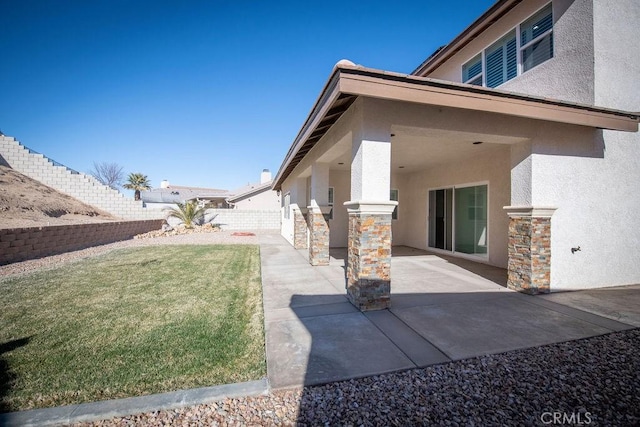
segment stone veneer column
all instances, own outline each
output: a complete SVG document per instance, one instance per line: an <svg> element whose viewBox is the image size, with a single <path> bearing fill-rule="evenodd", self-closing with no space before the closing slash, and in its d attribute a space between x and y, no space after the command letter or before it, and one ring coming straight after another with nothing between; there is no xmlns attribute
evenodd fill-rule
<svg viewBox="0 0 640 427"><path fill-rule="evenodd" d="M362 311L378 310L388 308L390 301L391 242L392 238L391 227L392 220L391 215L397 203L391 202L366 203L359 202L346 202L349 218L348 254L347 267L347 295L351 303Z"/></svg>
<svg viewBox="0 0 640 427"><path fill-rule="evenodd" d="M509 227L508 260L508 287L517 291L530 294L550 293L551 242L551 217L556 208L545 207L541 208L527 207L505 207L510 218Z"/></svg>
<svg viewBox="0 0 640 427"><path fill-rule="evenodd" d="M294 224L294 249L303 249L307 248L307 210L305 209L293 208Z"/></svg>
<svg viewBox="0 0 640 427"><path fill-rule="evenodd" d="M308 220L310 237L309 248L309 263L314 266L329 265L330 258L329 253L329 241L330 237L329 224L329 214L331 207L308 207Z"/></svg>

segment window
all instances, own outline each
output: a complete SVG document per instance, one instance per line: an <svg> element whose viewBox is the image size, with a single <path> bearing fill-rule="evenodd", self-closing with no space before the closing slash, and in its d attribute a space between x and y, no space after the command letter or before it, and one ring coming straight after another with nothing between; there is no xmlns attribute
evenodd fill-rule
<svg viewBox="0 0 640 427"><path fill-rule="evenodd" d="M283 199L284 209L284 218L286 219L290 219L290 193L286 193Z"/></svg>
<svg viewBox="0 0 640 427"><path fill-rule="evenodd" d="M517 76L517 56L515 31L512 31L491 46L485 51L486 71L486 86L493 88Z"/></svg>
<svg viewBox="0 0 640 427"><path fill-rule="evenodd" d="M399 200L398 195L399 195L398 190L399 189L391 189L390 192L390 199L391 201L395 201L397 202ZM392 220L397 220L398 218L398 206L396 205L392 213Z"/></svg>
<svg viewBox="0 0 640 427"><path fill-rule="evenodd" d="M523 72L527 71L539 64L553 57L553 40L552 35L553 23L551 5L549 5L520 25L520 47L521 51Z"/></svg>
<svg viewBox="0 0 640 427"><path fill-rule="evenodd" d="M462 80L464 83L482 86L483 82L482 63L482 55L478 54L477 56L463 66L463 78Z"/></svg>
<svg viewBox="0 0 640 427"><path fill-rule="evenodd" d="M464 83L494 88L508 81L553 57L553 24L552 7L551 3L522 23L462 66L462 79Z"/></svg>
<svg viewBox="0 0 640 427"><path fill-rule="evenodd" d="M331 206L331 209L329 213L329 219L331 220L333 219L333 215L334 195L334 187L329 187L328 190L328 205Z"/></svg>

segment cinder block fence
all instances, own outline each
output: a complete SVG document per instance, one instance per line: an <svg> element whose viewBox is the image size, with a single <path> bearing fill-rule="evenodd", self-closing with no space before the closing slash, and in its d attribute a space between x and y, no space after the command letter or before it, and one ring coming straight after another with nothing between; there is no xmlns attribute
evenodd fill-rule
<svg viewBox="0 0 640 427"><path fill-rule="evenodd" d="M137 201L125 197L122 193L102 184L93 177L89 175L75 171L27 148L14 138L6 136L0 134L0 154L9 165L15 170L56 190L69 195L85 203L103 210L120 218L135 220L163 218L163 213L156 210L144 208L142 201Z"/></svg>
<svg viewBox="0 0 640 427"><path fill-rule="evenodd" d="M217 216L210 222L220 224L222 230L280 230L280 211L274 211L246 210L226 209L207 209L206 219L215 214Z"/></svg>
<svg viewBox="0 0 640 427"><path fill-rule="evenodd" d="M140 221L128 221L82 224L6 229L0 229L0 265L47 256L128 239L136 235L161 228L163 220L142 220Z"/></svg>

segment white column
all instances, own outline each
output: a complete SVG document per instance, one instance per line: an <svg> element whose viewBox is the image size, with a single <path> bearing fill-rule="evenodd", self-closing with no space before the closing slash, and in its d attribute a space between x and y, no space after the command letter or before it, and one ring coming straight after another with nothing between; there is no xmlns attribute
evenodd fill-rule
<svg viewBox="0 0 640 427"><path fill-rule="evenodd" d="M397 202L390 200L391 133L389 124L385 119L380 104L363 100L357 106L360 115L354 122L352 147L351 182L351 200L345 203L349 216L349 227L347 273L347 296L354 306L363 311L384 309L388 307L390 302L391 232L391 214Z"/></svg>
<svg viewBox="0 0 640 427"><path fill-rule="evenodd" d="M292 193L293 197L292 201L293 229L294 248L299 249L303 249L308 247L308 241L307 208L306 206L307 194L306 178L297 178L292 186Z"/></svg>
<svg viewBox="0 0 640 427"><path fill-rule="evenodd" d="M309 260L312 265L328 265L330 260L329 253L329 228L328 215L331 208L328 204L329 172L329 164L325 163L315 162L312 166L312 170L310 194L310 205L308 208L308 220L310 237L309 242Z"/></svg>
<svg viewBox="0 0 640 427"><path fill-rule="evenodd" d="M351 180L351 201L389 201L390 181L391 146L390 125L363 120L358 124L360 128L353 132L352 149Z"/></svg>
<svg viewBox="0 0 640 427"><path fill-rule="evenodd" d="M312 166L311 186L310 203L309 209L318 209L328 206L329 170L329 163L323 163L315 162Z"/></svg>

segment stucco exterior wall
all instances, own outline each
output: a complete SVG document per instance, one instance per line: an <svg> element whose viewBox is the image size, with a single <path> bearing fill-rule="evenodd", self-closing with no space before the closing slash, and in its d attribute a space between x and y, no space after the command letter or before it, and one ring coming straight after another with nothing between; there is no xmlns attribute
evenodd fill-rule
<svg viewBox="0 0 640 427"><path fill-rule="evenodd" d="M235 205L234 209L239 210L263 210L268 211L279 210L281 205L280 198L274 190L267 189L256 194L252 194L235 201Z"/></svg>
<svg viewBox="0 0 640 427"><path fill-rule="evenodd" d="M638 23L640 19L640 5L637 0L617 0L613 2L600 1L594 0L595 90L595 105L629 111L640 111L640 97L638 93L638 80L640 76L640 45L637 41Z"/></svg>
<svg viewBox="0 0 640 427"><path fill-rule="evenodd" d="M510 203L510 152L508 146L497 146L492 150L475 158L451 164L442 165L423 171L407 175L401 179L399 214L400 221L394 226L393 235L395 245L400 244L428 250L428 190L460 185L488 182L489 189L488 204L489 215L488 219L489 253L488 263L505 268L507 263L508 217L502 208Z"/></svg>
<svg viewBox="0 0 640 427"><path fill-rule="evenodd" d="M281 234L292 246L294 243L294 220L293 213L290 205L289 208L290 211L287 219L287 214L285 213L286 207L284 202L285 200L285 196L288 192L290 197L292 197L293 184L294 178L293 180L291 176L283 182L281 190L281 206L279 210L280 211L281 225Z"/></svg>
<svg viewBox="0 0 640 427"><path fill-rule="evenodd" d="M640 283L640 267L636 250L640 245L640 223L637 212L640 202L637 185L640 180L640 133L588 130L576 127L559 129L545 127L545 133L533 146L532 167L534 204L558 206L552 218L552 245L551 290L565 290ZM640 111L640 100L636 84L640 78L640 48L635 43L621 43L621 34L635 34L640 15L640 8L635 0L622 0L614 2L594 1L594 103L600 106L631 111ZM580 251L571 254L571 248L580 246Z"/></svg>
<svg viewBox="0 0 640 427"><path fill-rule="evenodd" d="M554 20L554 57L517 77L499 86L498 89L582 103L593 104L594 100L593 81L594 77L593 20L593 0L554 0L552 4ZM523 2L514 8L499 21L470 43L448 61L433 72L428 77L458 82L462 81L462 65L499 39L548 3L548 0L530 0Z"/></svg>
<svg viewBox="0 0 640 427"><path fill-rule="evenodd" d="M347 210L343 203L350 200L350 172L334 170L330 172L329 185L334 188L334 194L333 217L329 222L330 234L330 247L347 247L348 241L348 230L349 220Z"/></svg>
<svg viewBox="0 0 640 427"><path fill-rule="evenodd" d="M553 32L554 42L554 57L500 86L499 89L581 103L594 104L594 90L593 81L594 77L593 26L593 5L592 0L553 0L554 28Z"/></svg>
<svg viewBox="0 0 640 427"><path fill-rule="evenodd" d="M637 261L637 249L640 244L640 222L637 215L640 198L637 191L637 184L640 180L640 142L635 134L584 129L554 129L548 128L546 134L555 133L555 137L541 138L534 142L532 160L532 205L558 207L551 219L551 244L552 252L551 275L551 291L640 283L640 267ZM578 247L580 251L572 253L570 249Z"/></svg>

